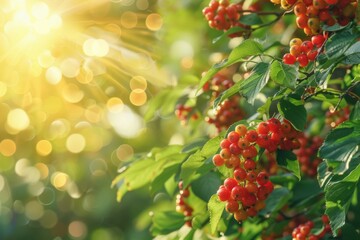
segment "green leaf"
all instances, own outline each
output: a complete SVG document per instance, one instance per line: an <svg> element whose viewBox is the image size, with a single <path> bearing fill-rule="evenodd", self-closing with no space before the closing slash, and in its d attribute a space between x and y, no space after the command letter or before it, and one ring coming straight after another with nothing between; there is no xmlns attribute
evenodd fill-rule
<svg viewBox="0 0 360 240"><path fill-rule="evenodd" d="M344 54L345 56L343 60L342 61L343 64L350 64L348 65L355 64L359 64L360 62L360 42L357 42L351 46Z"/></svg>
<svg viewBox="0 0 360 240"><path fill-rule="evenodd" d="M201 148L209 139L207 138L199 138L201 139L196 139L196 140L188 144L187 144L183 147L182 152L187 152L185 153L191 152L195 150L197 150Z"/></svg>
<svg viewBox="0 0 360 240"><path fill-rule="evenodd" d="M299 163L297 160L297 157L293 152L289 151L278 150L277 153L277 161L279 165L284 167L290 171L300 180L301 178Z"/></svg>
<svg viewBox="0 0 360 240"><path fill-rule="evenodd" d="M269 79L270 65L269 63L268 63L261 62L256 65L252 71L250 76L246 79L242 80L240 84L240 94L244 96L250 104L254 104L255 99L257 95L263 88L267 83Z"/></svg>
<svg viewBox="0 0 360 240"><path fill-rule="evenodd" d="M259 16L255 13L251 13L251 14L244 15L243 14L239 20L242 24L249 25L249 26L254 25L258 25L263 24L263 22Z"/></svg>
<svg viewBox="0 0 360 240"><path fill-rule="evenodd" d="M174 211L168 211L166 212L156 212L153 217L152 222L151 231L153 235L163 235L168 234L176 230L177 230L183 226L185 222L184 217L182 214Z"/></svg>
<svg viewBox="0 0 360 240"><path fill-rule="evenodd" d="M223 139L219 136L209 140L203 147L202 149L189 156L187 160L182 164L181 170L180 177L183 181L184 187L188 186L189 183L202 175L199 173L203 174L213 168L212 163L209 167L209 165L205 165L206 160L211 157L217 152L219 148L220 142ZM206 171L202 172L199 170L204 170L204 169L201 168L205 168Z"/></svg>
<svg viewBox="0 0 360 240"><path fill-rule="evenodd" d="M298 77L299 73L294 65L289 65L276 60L272 62L270 70L270 76L273 81L282 86L288 87L289 88L294 89L296 85L296 81Z"/></svg>
<svg viewBox="0 0 360 240"><path fill-rule="evenodd" d="M360 101L357 101L350 115L350 118L349 119L354 122L356 121L360 121Z"/></svg>
<svg viewBox="0 0 360 240"><path fill-rule="evenodd" d="M343 206L349 202L355 190L357 182L351 182L339 181L341 182L337 182L329 184L325 189L326 190L325 195L326 201L330 201L338 204L342 206Z"/></svg>
<svg viewBox="0 0 360 240"><path fill-rule="evenodd" d="M209 172L198 179L192 182L191 185L192 190L196 196L207 202L208 202L212 195L217 191L219 187L222 183L220 179L219 175L213 172Z"/></svg>
<svg viewBox="0 0 360 240"><path fill-rule="evenodd" d="M246 57L253 56L259 54L263 52L263 49L261 44L251 39L246 39L248 40L245 40L238 46L232 50L228 58L228 59L225 60L212 66L202 78L199 83L198 90L200 90L206 82L214 76L217 72L226 67L230 66L235 63L239 62L244 61Z"/></svg>
<svg viewBox="0 0 360 240"><path fill-rule="evenodd" d="M242 81L240 81L236 83L228 89L222 92L214 101L213 107L214 109L225 100L238 93L239 92L241 87Z"/></svg>
<svg viewBox="0 0 360 240"><path fill-rule="evenodd" d="M297 182L294 186L292 190L292 191L294 195L292 199L293 202L299 205L303 203L307 200L315 197L322 193L322 191L315 179L302 179L302 181Z"/></svg>
<svg viewBox="0 0 360 240"><path fill-rule="evenodd" d="M274 214L284 206L286 205L291 198L292 197L292 193L286 188L284 187L280 187L282 188L275 188L274 190L266 200L266 207L262 210L261 210L259 214L263 216L267 215L268 214Z"/></svg>
<svg viewBox="0 0 360 240"><path fill-rule="evenodd" d="M217 227L221 218L221 216L225 208L225 203L220 201L218 198L217 194L213 194L208 203L208 209L210 217L210 223L211 233L213 234L217 231Z"/></svg>
<svg viewBox="0 0 360 240"><path fill-rule="evenodd" d="M323 85L331 76L332 71L333 71L337 64L337 62L334 63L335 60L332 60L328 62L331 62L330 66L326 66L325 68L321 68L324 66L319 66L319 67L315 69L314 76L315 80L318 85Z"/></svg>
<svg viewBox="0 0 360 240"><path fill-rule="evenodd" d="M346 215L345 210L344 208L332 202L326 202L326 207L325 214L329 217L330 221L330 226L332 230L333 233L336 233L338 229L342 227L345 223L345 219Z"/></svg>
<svg viewBox="0 0 360 240"><path fill-rule="evenodd" d="M350 162L354 155L358 152L360 141L360 125L355 122L347 121L342 124L332 131L326 138L323 144L319 150L319 157L325 159L329 162L336 162L346 164L342 169L336 169L334 173L339 173L343 172L347 170Z"/></svg>
<svg viewBox="0 0 360 240"><path fill-rule="evenodd" d="M326 42L325 44L324 51L326 55L329 59L335 59L341 57L356 40L359 36L359 34L358 33L348 29L344 29L343 31L338 32L330 37Z"/></svg>
<svg viewBox="0 0 360 240"><path fill-rule="evenodd" d="M295 98L289 98L287 99L281 99L278 104L278 109L280 113L285 119L289 120L296 130L303 131L305 128L307 116L307 113L302 101L294 99Z"/></svg>

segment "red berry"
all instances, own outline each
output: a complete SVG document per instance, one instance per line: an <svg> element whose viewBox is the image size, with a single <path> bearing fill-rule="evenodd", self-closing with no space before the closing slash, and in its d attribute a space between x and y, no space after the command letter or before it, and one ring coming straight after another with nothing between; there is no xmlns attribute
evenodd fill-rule
<svg viewBox="0 0 360 240"><path fill-rule="evenodd" d="M313 36L311 39L312 44L316 46L318 48L320 48L323 44L325 41L325 39L323 35L319 34L320 35Z"/></svg>
<svg viewBox="0 0 360 240"><path fill-rule="evenodd" d="M271 118L267 121L269 128L269 130L272 132L278 132L281 126L281 122L277 119L275 118Z"/></svg>
<svg viewBox="0 0 360 240"><path fill-rule="evenodd" d="M308 58L306 54L302 54L297 57L297 61L298 61L300 66L302 67L306 67L307 66L309 62Z"/></svg>
<svg viewBox="0 0 360 240"><path fill-rule="evenodd" d="M220 147L223 148L229 148L231 143L228 139L223 139L220 144Z"/></svg>
<svg viewBox="0 0 360 240"><path fill-rule="evenodd" d="M238 201L233 200L229 200L226 204L226 211L230 213L234 213L239 209L239 205Z"/></svg>
<svg viewBox="0 0 360 240"><path fill-rule="evenodd" d="M256 169L256 165L257 165L255 161L253 160L248 159L246 160L245 160L244 164L244 168L248 171L254 170Z"/></svg>
<svg viewBox="0 0 360 240"><path fill-rule="evenodd" d="M245 138L240 138L238 142L238 146L242 149L244 149L248 148L250 144L249 140L248 140Z"/></svg>
<svg viewBox="0 0 360 240"><path fill-rule="evenodd" d="M239 133L235 132L236 131L232 131L228 134L227 139L232 143L237 143L240 137Z"/></svg>
<svg viewBox="0 0 360 240"><path fill-rule="evenodd" d="M231 155L231 153L229 149L227 148L223 149L220 151L220 156L224 159L229 159Z"/></svg>
<svg viewBox="0 0 360 240"><path fill-rule="evenodd" d="M247 175L246 180L250 182L255 182L257 175L254 171L251 171L247 173Z"/></svg>
<svg viewBox="0 0 360 240"><path fill-rule="evenodd" d="M293 65L296 61L296 57L290 54L291 53L288 53L284 54L283 58L283 62L286 64Z"/></svg>
<svg viewBox="0 0 360 240"><path fill-rule="evenodd" d="M234 218L239 222L246 220L248 216L247 215L246 211L242 209L238 210L238 211L234 213Z"/></svg>
<svg viewBox="0 0 360 240"><path fill-rule="evenodd" d="M237 132L241 138L242 137L247 133L247 128L244 124L240 124L235 127L235 132Z"/></svg>
<svg viewBox="0 0 360 240"><path fill-rule="evenodd" d="M249 217L253 217L257 215L257 212L254 207L249 207L251 208L246 209L246 212Z"/></svg>
<svg viewBox="0 0 360 240"><path fill-rule="evenodd" d="M246 171L242 168L238 167L240 168L236 168L234 171L234 178L239 181L241 181L245 180L247 175Z"/></svg>
<svg viewBox="0 0 360 240"><path fill-rule="evenodd" d="M232 143L229 148L231 153L235 155L239 155L241 153L241 149L238 145L237 143Z"/></svg>
<svg viewBox="0 0 360 240"><path fill-rule="evenodd" d="M249 194L247 190L246 191L245 187L241 186L235 186L231 191L231 198L238 201L244 196L248 195Z"/></svg>
<svg viewBox="0 0 360 240"><path fill-rule="evenodd" d="M215 154L217 155L214 155L213 159L211 160L213 160L213 164L216 166L222 166L224 164L224 160L219 154Z"/></svg>
<svg viewBox="0 0 360 240"><path fill-rule="evenodd" d="M269 181L269 177L267 173L265 172L260 172L257 176L256 180L258 184L263 186L264 185Z"/></svg>
<svg viewBox="0 0 360 240"><path fill-rule="evenodd" d="M255 195L248 193L250 194L245 195L247 196L242 196L241 199L241 201L244 207L249 207L255 205L255 204L257 200Z"/></svg>
<svg viewBox="0 0 360 240"><path fill-rule="evenodd" d="M245 138L250 142L256 142L256 141L258 137L258 133L254 130L250 130L246 133Z"/></svg>
<svg viewBox="0 0 360 240"><path fill-rule="evenodd" d="M236 180L237 179L231 178L227 178L226 180L225 178L224 185L230 192L236 185L237 187L238 183Z"/></svg>
<svg viewBox="0 0 360 240"><path fill-rule="evenodd" d="M257 128L257 132L260 134L268 134L270 129L269 130L269 126L268 123L264 122L263 122L259 123L259 124Z"/></svg>
<svg viewBox="0 0 360 240"><path fill-rule="evenodd" d="M217 194L219 198L220 201L228 201L230 198L231 192L225 187L220 187L217 192Z"/></svg>

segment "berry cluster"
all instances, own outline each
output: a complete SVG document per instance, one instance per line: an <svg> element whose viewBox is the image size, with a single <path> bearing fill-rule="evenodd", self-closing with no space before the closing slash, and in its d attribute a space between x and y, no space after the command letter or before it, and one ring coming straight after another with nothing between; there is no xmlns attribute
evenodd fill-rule
<svg viewBox="0 0 360 240"><path fill-rule="evenodd" d="M350 109L348 105L347 106L339 110L329 109L326 113L326 118L325 120L326 124L333 128L337 127L340 124L345 121L349 119L350 113Z"/></svg>
<svg viewBox="0 0 360 240"><path fill-rule="evenodd" d="M303 41L299 38L294 38L290 41L289 46L290 44L290 53L288 53L284 54L283 58L283 62L286 64L290 64L291 65L296 63L297 62L299 63L300 67L306 67L309 63L310 62L315 60L321 50L321 48L324 43L326 39L322 34L318 34L318 35L313 36L309 42L309 40Z"/></svg>
<svg viewBox="0 0 360 240"><path fill-rule="evenodd" d="M327 216L323 214L322 218L323 226L322 230L319 234L315 234L317 235L311 233L311 229L314 227L314 223L311 221L307 221L306 223L302 224L301 224L293 230L292 234L293 240L318 240L323 238L327 233L331 233L331 229L329 224L329 220Z"/></svg>
<svg viewBox="0 0 360 240"><path fill-rule="evenodd" d="M290 218L292 219L287 222L287 224L282 224L279 222L288 221L286 220L285 220L283 215L279 214L276 218L275 226L269 229L271 231L266 232L266 231L261 235L261 239L264 240L274 240L283 238L289 236L291 236L293 229L302 224L308 221L308 219L303 215L298 215L294 217ZM278 228L279 223L281 224L279 225L283 225L283 228L281 229Z"/></svg>
<svg viewBox="0 0 360 240"><path fill-rule="evenodd" d="M276 152L270 152L267 150L266 149L261 157L260 156L259 162L264 169L268 172L268 174L272 176L277 174L279 169L276 159Z"/></svg>
<svg viewBox="0 0 360 240"><path fill-rule="evenodd" d="M190 227L192 227L192 223L191 221L193 209L186 201L186 200L190 195L190 191L188 187L184 189L183 188L183 183L181 180L178 185L180 190L180 192L176 197L176 211L183 214L184 215L186 220L185 224Z"/></svg>
<svg viewBox="0 0 360 240"><path fill-rule="evenodd" d="M298 138L300 144L300 148L295 150L294 151L294 152L297 156L299 162L301 166L301 171L305 174L311 177L315 177L317 174L317 169L318 165L322 162L321 158L317 157L317 153L319 149L323 142L322 138L317 136L313 137L306 136L305 134L301 134Z"/></svg>
<svg viewBox="0 0 360 240"><path fill-rule="evenodd" d="M195 112L193 112L193 108L192 107L181 104L178 104L176 107L175 113L176 117L180 120L182 124L187 124L185 123L189 120L187 119L191 119L195 120L198 119L198 114Z"/></svg>
<svg viewBox="0 0 360 240"><path fill-rule="evenodd" d="M260 169L260 168L255 160L258 155L258 148L265 148L269 153L274 152L279 148L285 150L291 150L299 147L299 143L296 138L300 132L295 130L289 122L285 120L281 123L277 118L272 118L267 121L260 122L256 129L248 129L244 124L240 124L235 127L235 131L229 132L226 139L223 139L220 144L221 150L219 154L214 155L213 160L214 165L218 167L224 165L228 168L233 169L233 178L227 178L217 192L218 196L221 201L226 201L226 210L230 213L234 213L235 219L239 222L256 215L259 210L266 206L264 201L273 190L273 185L269 179L268 173Z"/></svg>
<svg viewBox="0 0 360 240"><path fill-rule="evenodd" d="M280 0L272 0L270 1L276 4L281 4L281 7L287 10L293 9L296 19L296 23L299 28L303 29L304 33L310 36L318 34L322 31L321 26L324 25L332 26L337 23L343 26L347 25L355 16L356 6L357 8L357 2L354 0Z"/></svg>
<svg viewBox="0 0 360 240"><path fill-rule="evenodd" d="M240 100L240 96L235 95L223 101L214 111L208 113L208 115L204 120L210 124L214 124L218 131L219 132L225 129L229 128L229 126L235 122L239 121L243 119L245 115L244 111L240 108L239 104ZM210 90L213 97L214 98L218 97L220 93L234 85L233 80L221 74L216 74L211 81L204 85L203 89L205 92Z"/></svg>
<svg viewBox="0 0 360 240"><path fill-rule="evenodd" d="M207 7L204 8L202 12L208 22L210 27L219 30L227 30L232 27L241 25L239 22L240 17L240 13L238 13L242 11L242 3L232 3L230 4L229 0L212 0Z"/></svg>

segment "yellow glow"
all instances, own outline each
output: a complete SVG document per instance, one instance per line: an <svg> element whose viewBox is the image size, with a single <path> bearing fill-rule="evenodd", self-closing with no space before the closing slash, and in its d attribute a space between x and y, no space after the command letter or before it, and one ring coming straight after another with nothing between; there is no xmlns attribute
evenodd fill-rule
<svg viewBox="0 0 360 240"><path fill-rule="evenodd" d="M134 151L132 147L130 145L126 144L122 144L117 148L116 153L117 156L120 161L125 161L131 159L134 153Z"/></svg>
<svg viewBox="0 0 360 240"><path fill-rule="evenodd" d="M38 154L42 156L46 156L50 154L52 151L52 144L47 140L40 140L36 145L36 150Z"/></svg>
<svg viewBox="0 0 360 240"><path fill-rule="evenodd" d="M133 12L129 11L127 11L123 13L121 17L121 23L123 27L130 29L136 27L138 19L137 15Z"/></svg>
<svg viewBox="0 0 360 240"><path fill-rule="evenodd" d="M41 179L44 179L48 177L49 173L49 169L46 164L42 163L36 163L35 166L38 170L40 173Z"/></svg>
<svg viewBox="0 0 360 240"><path fill-rule="evenodd" d="M145 104L147 100L147 96L144 90L142 89L134 89L130 94L130 100L133 105L137 106L141 106Z"/></svg>
<svg viewBox="0 0 360 240"><path fill-rule="evenodd" d="M66 187L69 181L69 176L67 174L60 172L55 172L51 177L51 182L53 186L59 190L65 190Z"/></svg>
<svg viewBox="0 0 360 240"><path fill-rule="evenodd" d="M10 139L5 139L0 142L0 153L5 156L9 157L13 155L16 151L16 145L14 141Z"/></svg>
<svg viewBox="0 0 360 240"><path fill-rule="evenodd" d="M38 2L33 5L31 9L32 16L36 18L37 19L42 20L46 18L48 16L49 12L49 8L47 4L43 2Z"/></svg>
<svg viewBox="0 0 360 240"><path fill-rule="evenodd" d="M7 85L5 83L1 82L0 83L0 97L3 97L7 92Z"/></svg>
<svg viewBox="0 0 360 240"><path fill-rule="evenodd" d="M107 41L103 39L96 39L90 38L85 41L83 45L83 50L86 55L89 56L103 57L107 55L108 54L110 49L109 45Z"/></svg>
<svg viewBox="0 0 360 240"><path fill-rule="evenodd" d="M156 13L151 13L153 14L149 14L146 19L146 24L147 28L153 31L157 31L158 30L162 27L163 21L161 15L160 15Z"/></svg>
<svg viewBox="0 0 360 240"><path fill-rule="evenodd" d="M52 66L47 69L46 74L45 76L47 81L52 84L56 85L57 84L61 81L62 77L62 73L60 69L58 67Z"/></svg>
<svg viewBox="0 0 360 240"><path fill-rule="evenodd" d="M4 189L5 185L5 179L1 174L0 176L0 192Z"/></svg>
<svg viewBox="0 0 360 240"><path fill-rule="evenodd" d="M141 76L134 76L130 81L130 88L133 90L137 89L146 90L147 88L147 82L145 78Z"/></svg>
<svg viewBox="0 0 360 240"><path fill-rule="evenodd" d="M86 145L86 141L84 137L80 134L72 134L67 138L66 143L66 148L67 148L69 152L75 153L79 153L83 151Z"/></svg>
<svg viewBox="0 0 360 240"><path fill-rule="evenodd" d="M63 98L68 102L72 103L76 103L82 100L84 96L84 92L75 84L67 84L67 85L63 87L62 92Z"/></svg>
<svg viewBox="0 0 360 240"><path fill-rule="evenodd" d="M61 71L63 75L69 78L73 78L75 77L79 74L80 70L80 64L78 60L74 58L68 58L63 61L62 62L60 66Z"/></svg>
<svg viewBox="0 0 360 240"><path fill-rule="evenodd" d="M7 116L7 125L13 129L19 131L21 131L27 128L28 128L29 124L30 124L30 120L27 114L23 109L17 108L10 111Z"/></svg>
<svg viewBox="0 0 360 240"><path fill-rule="evenodd" d="M124 103L123 102L120 98L114 97L112 98L110 98L107 102L107 107L109 111L114 112L118 112L122 111L124 107Z"/></svg>

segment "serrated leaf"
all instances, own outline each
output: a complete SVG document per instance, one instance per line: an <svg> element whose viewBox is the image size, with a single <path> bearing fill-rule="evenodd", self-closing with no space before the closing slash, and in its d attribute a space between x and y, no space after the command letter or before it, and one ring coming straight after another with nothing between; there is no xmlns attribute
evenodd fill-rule
<svg viewBox="0 0 360 240"><path fill-rule="evenodd" d="M220 201L218 198L217 194L213 194L208 203L208 209L210 217L210 225L211 233L213 234L217 231L217 227L221 218L223 212L225 208L225 203Z"/></svg>
<svg viewBox="0 0 360 240"><path fill-rule="evenodd" d="M228 58L228 59L225 60L212 66L202 78L199 83L198 90L200 90L206 82L214 76L217 72L226 67L230 66L235 63L243 61L247 57L256 55L262 53L263 51L261 44L251 39L246 39L248 40L245 40L238 46L232 50Z"/></svg>
<svg viewBox="0 0 360 240"><path fill-rule="evenodd" d="M282 86L283 86L294 89L296 85L296 81L298 77L299 73L294 65L290 65L286 64L276 60L272 62L270 70L270 76L273 81Z"/></svg>
<svg viewBox="0 0 360 240"><path fill-rule="evenodd" d="M331 132L329 133L319 151L319 157L325 159L330 162L339 162L346 165L341 169L335 171L340 173L347 170L350 162L354 155L358 152L359 148L360 140L360 125L354 122L348 121L342 124Z"/></svg>
<svg viewBox="0 0 360 240"><path fill-rule="evenodd" d="M263 88L267 83L269 79L270 74L270 64L268 63L261 62L256 65L252 71L250 76L246 79L242 80L240 84L240 94L245 97L250 104L254 104L255 99L257 95Z"/></svg>
<svg viewBox="0 0 360 240"><path fill-rule="evenodd" d="M341 228L345 223L345 216L346 218L345 210L344 208L332 202L326 202L326 208L325 213L329 218L330 222L330 226L335 237L335 234L339 228Z"/></svg>
<svg viewBox="0 0 360 240"><path fill-rule="evenodd" d="M359 34L358 33L348 29L344 29L343 31L340 31L333 35L327 40L325 44L324 51L326 55L329 59L335 59L341 57L356 40L359 36Z"/></svg>
<svg viewBox="0 0 360 240"><path fill-rule="evenodd" d="M278 109L280 113L285 119L289 120L296 130L303 131L305 128L307 116L307 113L305 108L302 102L293 98L289 98L287 99L281 99L278 104Z"/></svg>
<svg viewBox="0 0 360 240"><path fill-rule="evenodd" d="M285 167L287 169L292 173L300 180L301 178L299 163L297 159L297 157L293 152L289 151L278 150L277 153L277 163L281 166Z"/></svg>
<svg viewBox="0 0 360 240"><path fill-rule="evenodd" d="M360 62L360 42L357 42L351 46L344 54L345 56L343 60L342 61L343 64L359 64Z"/></svg>

